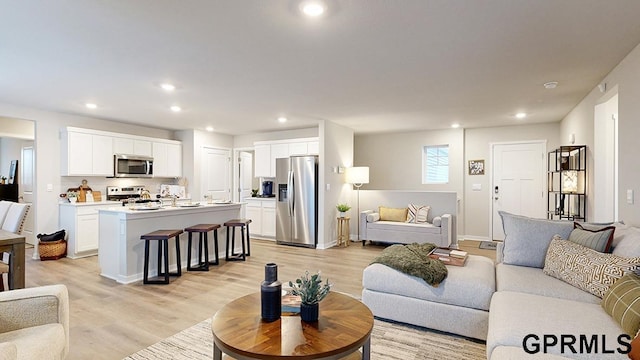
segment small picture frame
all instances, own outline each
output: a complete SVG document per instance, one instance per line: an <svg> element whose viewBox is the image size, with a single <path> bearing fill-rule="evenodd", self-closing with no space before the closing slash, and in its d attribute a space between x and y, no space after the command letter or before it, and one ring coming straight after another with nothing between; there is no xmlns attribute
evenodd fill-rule
<svg viewBox="0 0 640 360"><path fill-rule="evenodd" d="M484 160L472 160L468 161L468 171L469 175L484 175Z"/></svg>

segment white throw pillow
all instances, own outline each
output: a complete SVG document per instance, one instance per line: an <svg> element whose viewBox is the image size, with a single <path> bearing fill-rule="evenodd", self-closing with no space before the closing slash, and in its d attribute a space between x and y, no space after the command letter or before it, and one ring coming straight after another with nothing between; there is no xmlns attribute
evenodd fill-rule
<svg viewBox="0 0 640 360"><path fill-rule="evenodd" d="M407 218L406 222L413 223L426 223L428 218L428 214L430 210L430 206L410 204L408 204L408 209Z"/></svg>

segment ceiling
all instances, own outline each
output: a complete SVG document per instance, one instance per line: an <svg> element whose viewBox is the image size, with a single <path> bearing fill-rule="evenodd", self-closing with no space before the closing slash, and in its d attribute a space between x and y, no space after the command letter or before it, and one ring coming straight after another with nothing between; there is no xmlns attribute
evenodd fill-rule
<svg viewBox="0 0 640 360"><path fill-rule="evenodd" d="M329 120L354 129L356 133L444 129L455 123L467 128L559 121L640 42L640 1L634 0L324 0L328 11L318 19L305 18L299 10L300 0L0 0L0 102L169 129L202 129L212 125L217 132L235 135L315 126L319 120ZM174 93L166 93L157 86L166 81L178 86ZM524 120L516 120L513 114L523 111L530 115ZM557 80L558 87L549 91L542 85ZM175 114L168 109L172 105L180 105L184 110ZM275 118L284 114L290 121L280 125ZM98 109L86 109L86 102L97 103Z"/></svg>

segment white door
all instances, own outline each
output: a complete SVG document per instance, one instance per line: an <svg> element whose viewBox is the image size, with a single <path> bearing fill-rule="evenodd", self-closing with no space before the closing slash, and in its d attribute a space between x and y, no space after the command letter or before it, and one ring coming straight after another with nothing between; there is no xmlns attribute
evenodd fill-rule
<svg viewBox="0 0 640 360"><path fill-rule="evenodd" d="M253 176L253 168L252 164L253 156L250 152L241 151L238 155L238 201L242 201L244 198L251 197L252 184Z"/></svg>
<svg viewBox="0 0 640 360"><path fill-rule="evenodd" d="M618 172L617 166L618 160L617 148L618 102L618 94L602 104L595 105L594 116L594 143L593 150L594 167L593 176L594 180L593 185L594 202L593 213L593 222L609 222L617 220L618 200L617 174Z"/></svg>
<svg viewBox="0 0 640 360"><path fill-rule="evenodd" d="M492 168L491 203L492 211L491 238L495 240L504 240L504 235L501 218L497 212L501 210L515 214L538 218L546 218L544 182L546 170L545 163L546 143L542 141L538 142L502 144L492 144Z"/></svg>
<svg viewBox="0 0 640 360"><path fill-rule="evenodd" d="M231 158L231 151L227 149L212 148L208 147L203 147L201 161L202 159L202 188L203 194L211 195L214 200L231 200L231 188L230 184L231 176L231 168L230 164Z"/></svg>
<svg viewBox="0 0 640 360"><path fill-rule="evenodd" d="M30 205L30 209L25 220L23 228L23 234L27 243L33 245L37 242L34 233L35 208L33 202L34 197L33 194L34 170L34 151L32 146L27 147L23 147L21 151L21 157L20 172L18 177L19 185L21 192L22 202L26 203Z"/></svg>

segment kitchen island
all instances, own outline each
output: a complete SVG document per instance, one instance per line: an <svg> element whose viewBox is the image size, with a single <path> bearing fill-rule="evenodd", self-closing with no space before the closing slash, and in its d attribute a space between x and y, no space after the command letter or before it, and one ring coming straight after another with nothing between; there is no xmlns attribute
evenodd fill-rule
<svg viewBox="0 0 640 360"><path fill-rule="evenodd" d="M136 206L134 210L120 206L99 210L99 249L98 256L102 276L115 280L119 283L126 284L142 280L144 263L144 241L140 240L141 235L157 230L180 229L201 223L222 224L227 221L241 217L241 203L232 203L228 204L209 204L196 206L187 204L175 207L151 207L145 208L145 205ZM181 251L181 260L183 271L187 266L187 233L180 235ZM156 244L152 244L150 251L150 273L155 274L157 267ZM225 228L221 227L218 231L220 255L225 253ZM169 248L170 252L170 271L176 271L175 248L171 239ZM197 234L192 245L192 262L197 262ZM213 259L213 235L209 235L209 245L210 259Z"/></svg>

